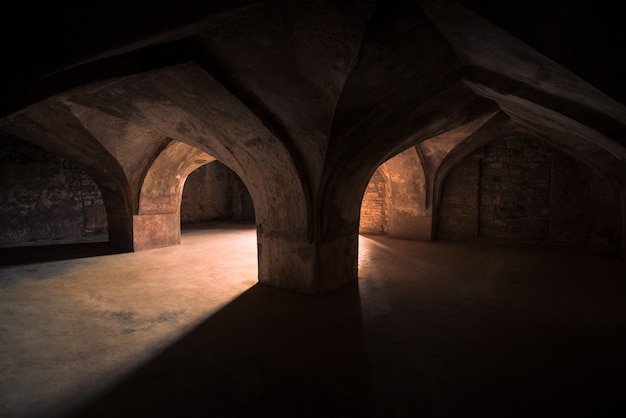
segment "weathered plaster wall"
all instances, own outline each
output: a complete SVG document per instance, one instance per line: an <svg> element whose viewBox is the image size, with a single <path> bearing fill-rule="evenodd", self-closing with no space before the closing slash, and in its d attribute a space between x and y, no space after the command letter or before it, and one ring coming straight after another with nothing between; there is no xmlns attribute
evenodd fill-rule
<svg viewBox="0 0 626 418"><path fill-rule="evenodd" d="M618 199L609 183L596 171L543 142L525 134L516 133L490 143L482 149L474 153L452 170L445 183L442 194L437 230L439 239L489 240L563 247L597 253L616 255L619 251L621 226Z"/></svg>
<svg viewBox="0 0 626 418"><path fill-rule="evenodd" d="M181 206L181 223L192 223L212 220L227 219L249 221L254 221L254 210L251 198L245 186L239 177L230 169L218 161L214 161L198 168L188 176L184 188Z"/></svg>
<svg viewBox="0 0 626 418"><path fill-rule="evenodd" d="M47 15L25 32L21 21L33 22L31 13L20 13L5 33L10 34L0 82L0 129L49 149L80 165L100 186L107 210L111 243L133 251L180 243L180 199L187 174L210 158L218 159L240 175L255 201L260 283L315 294L326 293L357 279L359 207L367 183L377 165L414 145L424 168L424 183L393 181L391 195L404 201L392 201L388 235L432 239L432 208L446 172L458 161L444 159L457 145L483 137L479 132L513 129L531 130L603 172L623 188L626 183L626 108L538 52L453 1L367 1L344 2L300 0L280 2L201 2L205 7L173 7L158 14L96 7L91 20L65 11L54 20ZM408 198L419 183L426 186L425 210L416 212ZM545 221L538 217L537 230L545 229ZM81 37L76 31L73 22L81 21ZM105 27L116 29L105 37Z"/></svg>
<svg viewBox="0 0 626 418"><path fill-rule="evenodd" d="M7 245L48 240L71 239L79 239L107 232L107 217L100 191L91 178L64 159L25 141L2 136L0 140L0 244Z"/></svg>

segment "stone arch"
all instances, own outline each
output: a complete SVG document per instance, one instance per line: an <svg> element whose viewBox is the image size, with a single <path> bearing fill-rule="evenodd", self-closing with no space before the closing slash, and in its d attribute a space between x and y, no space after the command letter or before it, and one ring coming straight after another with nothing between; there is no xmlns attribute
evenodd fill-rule
<svg viewBox="0 0 626 418"><path fill-rule="evenodd" d="M185 182L182 197L180 211L181 225L217 220L230 220L240 222L254 222L255 218L252 199L243 181L229 168L217 160L216 160L199 167L189 174Z"/></svg>
<svg viewBox="0 0 626 418"><path fill-rule="evenodd" d="M180 207L184 185L188 175L197 168L216 159L212 156L196 148L181 142L173 140L163 149L147 171L140 189L138 214L134 216L133 224L134 230L134 250L138 250L180 244Z"/></svg>
<svg viewBox="0 0 626 418"><path fill-rule="evenodd" d="M322 186L321 205L320 211L323 215L319 221L321 249L328 258L336 260L327 263L340 272L344 284L356 279L358 270L357 258L360 205L365 190L370 179L378 167L385 161L405 150L421 142L455 129L493 113L496 109L493 103L476 96L460 83L454 83L431 97L415 109L409 120L404 120L388 127L388 131L367 133L376 137L362 144L352 131L341 141L334 139L343 148L327 158Z"/></svg>
<svg viewBox="0 0 626 418"><path fill-rule="evenodd" d="M359 221L359 233L364 234L385 235L389 235L389 218L388 207L390 203L391 193L391 183L387 171L386 165L382 164L374 173L369 181L363 196L361 205Z"/></svg>
<svg viewBox="0 0 626 418"><path fill-rule="evenodd" d="M433 239L440 235L438 230L441 200L441 194L443 186L450 172L459 164L474 152L491 141L495 137L509 133L515 129L509 117L501 112L490 119L451 149L436 168L433 177L432 193L433 215ZM467 233L473 233L473 229Z"/></svg>
<svg viewBox="0 0 626 418"><path fill-rule="evenodd" d="M360 232L383 233L393 238L418 239L430 239L430 213L427 196L428 186L422 159L417 147L412 146L389 159L379 166L369 182L362 201L361 210ZM364 220L368 222L366 217L372 214L376 215L380 209L384 209L380 215L384 216L384 224L373 230L370 226L364 228L361 224ZM368 190L375 190L378 185L372 182L377 179L383 180L384 195L379 195L377 200L369 201Z"/></svg>
<svg viewBox="0 0 626 418"><path fill-rule="evenodd" d="M310 206L312 199L307 179L296 151L276 136L267 126L273 126L263 119L263 115L254 113L241 99L194 62L121 78L101 89L80 92L71 98L72 102L101 111L167 138L173 138L188 147L194 148L211 156L227 166L239 176L250 193L255 209L259 255L259 279L262 283L309 293L319 293L315 266L317 260L311 224L312 210ZM143 222L142 217L163 218L164 223L170 225L178 224L177 216L172 210L170 189L180 190L180 184L171 180L159 187L156 180L145 183L156 185L142 192L160 201L163 208L141 205L135 221ZM157 238L166 242L175 242L178 237L165 235Z"/></svg>
<svg viewBox="0 0 626 418"><path fill-rule="evenodd" d="M105 149L70 111L67 106L61 103L52 103L39 109L30 108L4 119L1 129L5 132L33 143L66 159L85 171L96 184L100 191L106 208L109 243L113 246L128 250L133 250L132 225L132 217L133 209L130 188L124 171L115 158Z"/></svg>
<svg viewBox="0 0 626 418"><path fill-rule="evenodd" d="M439 239L483 240L569 248L590 252L617 255L621 245L621 199L614 181L573 153L565 151L559 141L548 141L505 122L496 127L492 126L482 131L480 139L471 140L451 153L439 176L445 177L439 188L437 227Z"/></svg>
<svg viewBox="0 0 626 418"><path fill-rule="evenodd" d="M610 184L610 188L621 202L621 234L620 257L626 260L626 148L612 140L603 133L589 126L545 108L541 110L546 117L541 123L529 123L528 118L529 109L521 107L514 120L520 129L546 141L568 155L600 173L608 184Z"/></svg>

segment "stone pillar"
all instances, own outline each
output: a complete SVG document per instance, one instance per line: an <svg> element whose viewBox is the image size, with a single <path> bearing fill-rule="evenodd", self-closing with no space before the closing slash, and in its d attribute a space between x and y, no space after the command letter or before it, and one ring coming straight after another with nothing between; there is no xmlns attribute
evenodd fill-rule
<svg viewBox="0 0 626 418"><path fill-rule="evenodd" d="M622 186L621 190L622 214L622 221L621 230L622 234L621 236L620 251L619 255L622 260L626 260L626 188Z"/></svg>
<svg viewBox="0 0 626 418"><path fill-rule="evenodd" d="M260 225L257 229L259 281L264 284L315 295L325 294L357 279L358 234L354 233L347 236L323 243L318 240L309 243L305 233L278 233L274 231L267 231Z"/></svg>
<svg viewBox="0 0 626 418"><path fill-rule="evenodd" d="M130 251L133 251L134 247L133 236L133 221L131 216L120 213L114 209L107 208L108 235L109 245L114 247Z"/></svg>
<svg viewBox="0 0 626 418"><path fill-rule="evenodd" d="M180 244L180 212L177 213L134 215L132 220L133 224L133 247L135 251L140 251L150 249L163 247Z"/></svg>

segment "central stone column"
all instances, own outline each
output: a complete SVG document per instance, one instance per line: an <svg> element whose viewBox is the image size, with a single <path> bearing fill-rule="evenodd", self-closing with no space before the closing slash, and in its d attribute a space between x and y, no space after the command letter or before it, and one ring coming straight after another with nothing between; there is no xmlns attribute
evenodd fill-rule
<svg viewBox="0 0 626 418"><path fill-rule="evenodd" d="M140 251L155 248L157 248L180 244L181 240L180 229L180 211L175 213L136 215L133 216L133 247L135 251Z"/></svg>
<svg viewBox="0 0 626 418"><path fill-rule="evenodd" d="M325 243L317 242L309 242L305 233L292 233L272 231L268 231L261 225L257 229L259 281L263 284L315 295L321 295L332 291L357 279L357 269L358 237L357 233Z"/></svg>

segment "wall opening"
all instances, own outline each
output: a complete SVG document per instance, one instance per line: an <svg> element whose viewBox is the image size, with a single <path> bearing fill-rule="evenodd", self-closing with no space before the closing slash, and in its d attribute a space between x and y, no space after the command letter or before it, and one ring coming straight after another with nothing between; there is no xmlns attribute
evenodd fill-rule
<svg viewBox="0 0 626 418"><path fill-rule="evenodd" d="M553 147L544 141L523 133L516 133L491 142L468 156L449 173L443 185L437 228L437 238L443 240L476 240L500 243L520 244L556 247L617 256L621 242L621 224L619 198L611 185L601 173Z"/></svg>
<svg viewBox="0 0 626 418"><path fill-rule="evenodd" d="M372 176L367 186L362 199L360 213L359 232L364 234L387 235L392 238L412 239L429 241L431 236L431 210L427 204L427 190L426 179L420 155L416 147L411 147L381 164Z"/></svg>
<svg viewBox="0 0 626 418"><path fill-rule="evenodd" d="M388 235L389 231L389 213L388 206L390 203L388 194L389 192L389 185L382 172L383 168L380 166L372 176L368 184L362 199L360 215L359 232L363 234L384 235Z"/></svg>
<svg viewBox="0 0 626 418"><path fill-rule="evenodd" d="M186 179L183 191L180 216L182 226L210 221L225 220L247 223L253 223L255 219L254 207L251 196L243 182L236 173L226 166L218 161L213 161L194 170Z"/></svg>
<svg viewBox="0 0 626 418"><path fill-rule="evenodd" d="M108 241L107 215L101 192L93 180L83 171L65 159L26 141L14 137L2 136L0 140L0 246L7 247L15 246Z"/></svg>

